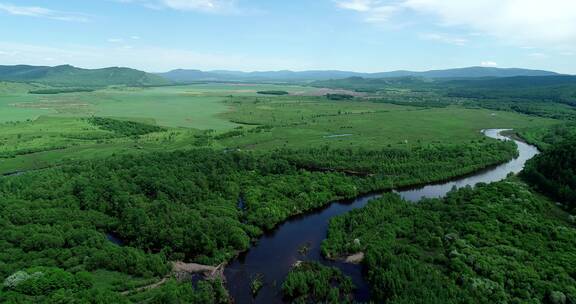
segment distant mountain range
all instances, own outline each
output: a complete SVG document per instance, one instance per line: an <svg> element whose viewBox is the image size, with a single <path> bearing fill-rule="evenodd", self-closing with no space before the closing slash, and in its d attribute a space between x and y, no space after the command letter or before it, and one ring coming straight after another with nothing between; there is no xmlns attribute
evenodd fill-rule
<svg viewBox="0 0 576 304"><path fill-rule="evenodd" d="M14 65L16 66L0 66L0 81L25 82L33 82L61 86L92 86L96 87L114 85L126 85L130 86L151 85L159 85L168 84L171 82L157 75L133 69L127 68L114 67L99 69L84 69L66 65L52 67L44 66Z"/></svg>
<svg viewBox="0 0 576 304"><path fill-rule="evenodd" d="M464 68L441 70L435 70L422 72L406 71L398 71L375 73L359 73L355 72L331 70L327 71L304 71L300 72L290 71L246 72L220 70L214 71L187 70L183 69L174 70L166 73L162 73L156 74L172 81L182 83L198 81L311 81L348 78L352 77L375 78L422 77L420 78L441 79L451 78L456 79L469 78L504 77L527 76L556 76L560 74L554 72L538 70L520 69L515 68L509 69L489 67L470 67Z"/></svg>
<svg viewBox="0 0 576 304"><path fill-rule="evenodd" d="M179 69L164 73L153 74L129 68L113 67L98 69L84 69L66 65L52 67L46 66L16 65L12 66L0 66L0 81L25 82L33 82L56 86L88 86L99 87L113 85L142 86L166 85L173 83L186 83L202 81L233 81L288 82L306 82L345 79L355 77L369 79L415 78L424 79L458 79L497 78L523 76L558 76L559 74L548 71L521 69L509 69L485 67L474 67L420 72L406 71L399 71L376 73L363 73L333 70L325 71L303 71L299 72L291 71L245 72L220 70L212 71L189 70Z"/></svg>

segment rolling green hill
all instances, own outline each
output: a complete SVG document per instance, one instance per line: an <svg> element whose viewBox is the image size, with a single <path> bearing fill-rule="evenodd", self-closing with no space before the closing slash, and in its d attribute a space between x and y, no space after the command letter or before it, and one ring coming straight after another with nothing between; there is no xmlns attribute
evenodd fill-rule
<svg viewBox="0 0 576 304"><path fill-rule="evenodd" d="M129 68L114 67L99 69L84 69L66 65L53 67L41 66L18 65L14 66L0 66L0 81L28 82L33 82L59 86L84 86L97 87L113 85L128 85L132 86L149 85L163 85L171 83L160 76Z"/></svg>

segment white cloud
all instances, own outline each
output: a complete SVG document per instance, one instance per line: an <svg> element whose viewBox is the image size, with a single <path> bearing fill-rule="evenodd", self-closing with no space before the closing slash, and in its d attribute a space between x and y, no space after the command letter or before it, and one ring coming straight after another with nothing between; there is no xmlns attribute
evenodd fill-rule
<svg viewBox="0 0 576 304"><path fill-rule="evenodd" d="M428 20L432 18L435 25L443 27L457 27L468 31L482 33L520 46L525 45L554 48L569 47L574 48L576 44L576 1L572 0L422 0L339 0L335 2L339 8L352 10L364 15L365 19L372 19L383 8L389 11L395 11L395 17L403 20L410 19L416 21ZM387 22L391 19L389 15L387 19L379 19L383 22Z"/></svg>
<svg viewBox="0 0 576 304"><path fill-rule="evenodd" d="M236 8L236 0L162 0L161 2L166 6L170 8L178 10L191 11L216 12L233 12Z"/></svg>
<svg viewBox="0 0 576 304"><path fill-rule="evenodd" d="M366 22L377 24L381 25L390 21L391 18L401 11L401 7L396 5L386 4L379 0L335 0L336 4L338 8L355 11L363 14Z"/></svg>
<svg viewBox="0 0 576 304"><path fill-rule="evenodd" d="M447 34L439 33L427 33L429 34L425 34L421 35L421 38L425 40L437 41L440 42L459 46L463 46L467 44L469 42L468 39L460 37Z"/></svg>
<svg viewBox="0 0 576 304"><path fill-rule="evenodd" d="M499 66L498 63L497 63L493 61L484 61L482 62L481 62L480 66L485 67L497 67Z"/></svg>
<svg viewBox="0 0 576 304"><path fill-rule="evenodd" d="M46 18L50 19L64 21L83 22L87 22L90 20L86 15L78 13L65 12L53 10L46 8L34 6L18 6L7 3L0 3L0 11L12 15L20 16L37 17Z"/></svg>
<svg viewBox="0 0 576 304"><path fill-rule="evenodd" d="M192 11L208 13L223 14L236 14L245 12L244 10L240 9L237 3L237 0L116 0L123 3L137 3L153 9L161 9L166 8L181 11Z"/></svg>
<svg viewBox="0 0 576 304"><path fill-rule="evenodd" d="M112 43L120 43L124 42L124 39L120 38L111 38L107 39L107 42Z"/></svg>
<svg viewBox="0 0 576 304"><path fill-rule="evenodd" d="M341 8L346 9L352 10L360 12L367 12L373 9L375 1L371 0L349 0L347 1L336 1L337 6Z"/></svg>
<svg viewBox="0 0 576 304"><path fill-rule="evenodd" d="M548 58L548 55L544 54L545 53L534 52L536 53L532 53L528 54L529 57L537 59L544 59Z"/></svg>

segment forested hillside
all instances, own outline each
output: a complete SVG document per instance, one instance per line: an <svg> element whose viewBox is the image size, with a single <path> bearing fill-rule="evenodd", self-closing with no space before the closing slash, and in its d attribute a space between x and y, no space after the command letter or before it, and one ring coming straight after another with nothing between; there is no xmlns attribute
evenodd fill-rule
<svg viewBox="0 0 576 304"><path fill-rule="evenodd" d="M113 85L128 85L132 86L151 85L164 85L170 82L159 76L132 69L126 68L115 67L91 70L78 68L69 65L55 66L57 67L36 66L19 65L15 66L0 66L0 81L27 82L34 82L57 86L68 86L99 87Z"/></svg>

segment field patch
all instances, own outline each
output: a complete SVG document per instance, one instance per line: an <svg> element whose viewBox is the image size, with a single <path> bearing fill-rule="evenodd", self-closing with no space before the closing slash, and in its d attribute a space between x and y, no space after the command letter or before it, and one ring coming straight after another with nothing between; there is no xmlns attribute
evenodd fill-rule
<svg viewBox="0 0 576 304"><path fill-rule="evenodd" d="M236 111L225 114L230 120L250 126L272 126L265 132L247 132L242 136L237 136L225 140L225 144L243 149L272 149L282 147L294 147L303 148L326 145L331 147L352 148L414 147L433 144L460 144L476 140L484 140L480 130L491 128L503 128L518 129L538 126L542 127L557 124L556 120L532 117L512 112L501 112L452 106L444 108L426 108L394 105L386 103L333 101L319 100L306 102L290 97L282 97L270 102L262 99L252 100L244 97L236 107Z"/></svg>

